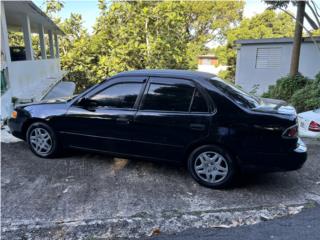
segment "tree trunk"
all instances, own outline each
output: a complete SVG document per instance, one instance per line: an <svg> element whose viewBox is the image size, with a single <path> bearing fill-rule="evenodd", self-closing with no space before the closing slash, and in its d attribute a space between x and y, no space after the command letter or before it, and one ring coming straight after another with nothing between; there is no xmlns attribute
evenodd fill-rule
<svg viewBox="0 0 320 240"><path fill-rule="evenodd" d="M293 77L298 74L299 67L299 63L300 53L302 38L303 24L305 9L305 5L306 5L305 1L298 1L297 4L297 12L295 28L295 32L293 42L290 71L290 76Z"/></svg>
<svg viewBox="0 0 320 240"><path fill-rule="evenodd" d="M149 65L150 61L150 50L149 35L148 26L149 20L150 19L146 18L145 25L146 41L147 57L147 65Z"/></svg>

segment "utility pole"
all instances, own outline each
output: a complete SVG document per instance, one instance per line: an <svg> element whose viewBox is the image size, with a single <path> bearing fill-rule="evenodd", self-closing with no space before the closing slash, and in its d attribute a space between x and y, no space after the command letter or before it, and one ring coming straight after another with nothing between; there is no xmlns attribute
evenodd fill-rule
<svg viewBox="0 0 320 240"><path fill-rule="evenodd" d="M302 39L303 23L305 12L305 8L306 2L304 1L297 1L297 11L295 27L295 32L293 41L293 45L291 59L290 72L290 76L293 77L298 74L299 66L300 52Z"/></svg>

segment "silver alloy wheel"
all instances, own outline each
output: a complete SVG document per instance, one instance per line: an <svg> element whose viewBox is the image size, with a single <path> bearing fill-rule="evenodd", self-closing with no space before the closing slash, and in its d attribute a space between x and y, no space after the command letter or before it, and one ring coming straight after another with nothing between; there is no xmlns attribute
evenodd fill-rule
<svg viewBox="0 0 320 240"><path fill-rule="evenodd" d="M217 183L223 181L227 175L229 170L228 164L225 158L220 154L216 152L211 151L207 151L200 154L196 159L194 163L194 170L198 177L205 181L209 183Z"/></svg>
<svg viewBox="0 0 320 240"><path fill-rule="evenodd" d="M46 129L39 127L32 129L32 130L30 134L30 143L35 152L40 155L44 156L48 154L52 148L52 146L53 142L49 133Z"/></svg>

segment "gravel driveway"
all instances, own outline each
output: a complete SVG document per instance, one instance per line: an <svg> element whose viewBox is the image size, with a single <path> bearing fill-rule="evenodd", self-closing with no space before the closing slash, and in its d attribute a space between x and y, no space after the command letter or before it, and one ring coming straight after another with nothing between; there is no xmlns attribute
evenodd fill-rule
<svg viewBox="0 0 320 240"><path fill-rule="evenodd" d="M226 227L250 224L300 212L303 207L311 206L316 202L320 202L320 141L306 141L309 148L309 157L304 167L298 171L242 177L232 189L224 190L213 190L202 187L195 182L183 167L140 161L112 158L103 154L81 153L72 153L65 157L56 159L41 159L31 153L24 142L10 143L2 143L1 187L2 235L3 239L106 239L118 237L138 237L177 232L193 227Z"/></svg>

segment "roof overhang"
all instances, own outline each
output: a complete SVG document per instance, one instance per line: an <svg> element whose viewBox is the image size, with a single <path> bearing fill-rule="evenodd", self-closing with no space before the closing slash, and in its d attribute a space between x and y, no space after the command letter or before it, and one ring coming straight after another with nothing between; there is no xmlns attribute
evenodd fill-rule
<svg viewBox="0 0 320 240"><path fill-rule="evenodd" d="M262 39L244 39L235 41L236 44L244 45L261 44L270 44L289 43L293 43L293 39L291 38L264 38ZM309 38L311 37L304 37L302 40L302 42L313 42L313 40L320 44L320 36L314 36L313 39Z"/></svg>
<svg viewBox="0 0 320 240"><path fill-rule="evenodd" d="M9 28L16 28L20 30L24 15L28 15L30 20L31 32L38 32L39 28L39 24L43 25L46 33L49 29L50 30L55 33L60 35L64 35L64 33L46 14L38 7L31 1L4 1L4 6L6 17L7 24Z"/></svg>

